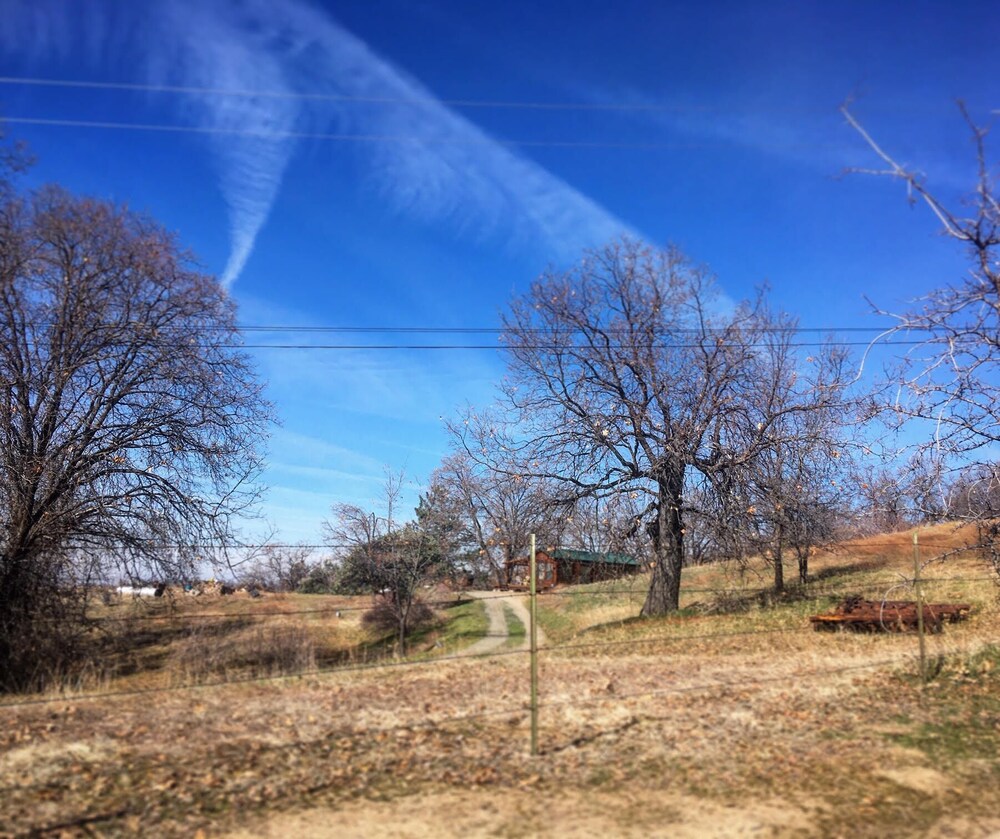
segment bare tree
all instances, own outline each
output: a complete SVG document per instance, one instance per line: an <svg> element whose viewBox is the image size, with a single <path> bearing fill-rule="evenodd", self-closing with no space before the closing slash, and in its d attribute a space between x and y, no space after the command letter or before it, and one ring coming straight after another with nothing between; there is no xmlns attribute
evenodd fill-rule
<svg viewBox="0 0 1000 839"><path fill-rule="evenodd" d="M912 309L900 313L878 310L896 321L883 337L901 334L917 341L890 378L891 392L883 409L896 425L913 420L927 424L928 435L919 448L920 460L931 461L943 481L949 471L980 467L983 475L995 472L1000 431L1000 227L1000 203L986 151L987 129L977 126L962 102L958 105L971 133L977 161L977 175L973 195L958 208L949 206L927 187L921 175L891 157L873 138L845 105L841 112L878 159L881 168L860 171L892 178L905 184L910 200L922 202L939 222L943 233L963 246L968 258L967 268L954 282L944 283L919 298ZM995 492L978 493L979 502L966 512L970 519L980 523L996 519L1000 512L992 503ZM982 534L989 539L989 527Z"/></svg>
<svg viewBox="0 0 1000 839"><path fill-rule="evenodd" d="M711 277L675 250L655 251L631 240L623 240L587 254L577 267L565 273L548 273L535 282L528 294L514 302L504 326L510 368L504 395L522 436L511 444L520 462L539 476L558 484L565 504L584 497L606 498L625 492L644 496L643 516L653 544L654 566L643 614L660 614L678 608L681 569L685 554L684 495L698 473L713 492L726 492L727 477L766 447L774 419L755 412L756 392L761 373L757 348L768 334L779 327L761 300L732 306L716 298ZM807 409L794 401L782 407L785 414Z"/></svg>
<svg viewBox="0 0 1000 839"><path fill-rule="evenodd" d="M236 569L238 581L242 585L277 592L289 592L296 591L309 575L312 569L311 564L312 548L304 545L284 545L266 544L254 555Z"/></svg>
<svg viewBox="0 0 1000 839"><path fill-rule="evenodd" d="M10 143L5 141L5 132L1 123L0 125L0 201L7 201L13 196L15 186L14 177L28 169L34 164L34 158L30 153L26 144L22 141Z"/></svg>
<svg viewBox="0 0 1000 839"><path fill-rule="evenodd" d="M744 446L756 448L756 455L725 475L728 493L736 499L738 508L725 518L719 541L733 540L763 555L772 565L775 592L784 590L784 562L787 551L794 551L800 583L807 580L809 555L818 544L834 537L835 510L842 505L847 483L847 449L843 432L851 421L852 409L845 392L853 377L845 349L828 344L810 349L808 355L799 352L792 340L798 324L790 318L776 320L776 328L761 337L754 365L758 373L756 399L751 402L751 413L756 414L756 427L768 429Z"/></svg>
<svg viewBox="0 0 1000 839"><path fill-rule="evenodd" d="M234 305L215 279L198 272L171 234L149 219L105 202L74 197L55 187L24 196L10 192L0 204L0 604L0 679L6 688L29 686L22 677L38 655L39 615L50 627L56 611L76 602L64 596L87 575L115 564L126 570L148 564L164 576L179 576L199 558L199 544L230 542L235 522L258 501L259 445L266 434L271 415L248 359L240 350Z"/></svg>
<svg viewBox="0 0 1000 839"><path fill-rule="evenodd" d="M507 562L527 553L531 533L535 534L539 545L556 544L568 513L554 509L551 498L542 482L508 456L509 445L504 440L505 431L499 418L487 413L469 411L465 419L449 426L460 450L447 457L432 477L431 483L454 500L465 526L465 539L475 547L479 564L496 586L505 586ZM478 457L471 456L468 451L475 451Z"/></svg>
<svg viewBox="0 0 1000 839"><path fill-rule="evenodd" d="M961 470L955 480L948 488L947 503L948 516L967 521L977 521L990 518L990 511L1000 510L1000 464L979 464Z"/></svg>
<svg viewBox="0 0 1000 839"><path fill-rule="evenodd" d="M855 496L853 529L860 535L870 535L898 531L912 526L913 522L901 471L885 464L864 464L857 466L852 480Z"/></svg>

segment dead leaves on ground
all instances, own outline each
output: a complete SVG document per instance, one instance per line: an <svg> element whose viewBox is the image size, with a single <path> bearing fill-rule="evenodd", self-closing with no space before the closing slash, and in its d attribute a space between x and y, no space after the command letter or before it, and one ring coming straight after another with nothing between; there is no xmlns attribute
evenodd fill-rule
<svg viewBox="0 0 1000 839"><path fill-rule="evenodd" d="M795 680L796 661L787 662L788 678L740 684L730 660L715 663L635 655L613 660L549 661L543 675L542 758L529 758L527 719L522 700L526 673L514 666L464 665L406 674L365 674L339 684L315 680L279 689L260 687L201 693L193 704L185 694L163 696L157 703L134 697L95 703L69 703L6 711L0 729L0 835L52 828L52 834L148 834L189 836L274 810L336 803L357 797L386 798L444 787L525 790L545 796L569 785L580 788L673 790L730 802L763 795L808 797L829 802L855 796L848 812L876 805L893 812L914 801L866 773L875 758L892 760L894 742L881 731L903 712L920 724L933 720L936 690L955 718L1000 731L1000 723L976 704L982 697L980 673L954 671L945 686L922 693L917 685L875 674L845 678L820 692ZM434 722L471 712L486 716L438 725ZM670 684L693 688L677 694L656 694L656 690ZM981 795L982 791L958 774L954 785ZM697 689L724 677L735 683L722 688ZM747 660L744 673L758 672L761 663ZM493 716L491 712L510 706L513 713ZM834 815L825 823L836 833ZM875 804L856 804L867 795Z"/></svg>

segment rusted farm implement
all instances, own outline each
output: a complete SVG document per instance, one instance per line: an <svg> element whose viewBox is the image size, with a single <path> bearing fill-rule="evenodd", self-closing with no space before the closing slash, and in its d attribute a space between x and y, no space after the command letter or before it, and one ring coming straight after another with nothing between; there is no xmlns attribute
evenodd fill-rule
<svg viewBox="0 0 1000 839"><path fill-rule="evenodd" d="M874 632L880 631L901 632L917 629L919 619L917 603L913 601L892 601L866 600L858 596L845 598L831 613L811 616L810 620L816 630L830 630L841 628ZM924 626L928 632L939 632L944 624L957 622L967 617L971 610L971 604L939 603L926 603L922 606Z"/></svg>

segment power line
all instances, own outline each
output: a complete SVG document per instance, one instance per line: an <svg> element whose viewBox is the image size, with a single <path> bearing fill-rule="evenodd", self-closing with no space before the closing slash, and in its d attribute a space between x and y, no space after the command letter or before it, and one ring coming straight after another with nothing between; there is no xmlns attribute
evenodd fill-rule
<svg viewBox="0 0 1000 839"><path fill-rule="evenodd" d="M172 324L156 327L158 333L188 332L198 334L218 332L262 333L345 334L454 334L458 335L509 334L508 328L501 326L392 326L388 325L354 326L327 324L312 325L251 323L232 325L189 323L185 324ZM876 326L771 326L766 329L771 334L796 334L819 333L830 335L842 333L886 333L893 327L884 324ZM725 336L730 330L726 327L691 327L676 326L653 330L656 337L684 336ZM534 327L518 327L518 334L541 335L583 335L585 330L578 328ZM88 325L89 329L121 330L128 327L149 328L142 321L126 321L119 323L105 323ZM633 331L626 327L608 327L598 330L601 335L630 335ZM40 319L26 322L32 329L56 325L54 320ZM923 333L934 333L932 327L913 327L896 331Z"/></svg>
<svg viewBox="0 0 1000 839"><path fill-rule="evenodd" d="M462 335L491 334L503 335L509 331L504 327L387 326L298 325L261 324L237 324L236 329L242 332L377 334L458 334ZM821 333L825 334L848 333L883 333L892 327L883 326L829 326L825 327L779 326L768 328L769 332L783 334ZM672 327L668 329L657 330L655 334L668 335L725 335L728 330L723 327ZM190 331L195 332L218 331L228 331L230 327L220 326L165 326L161 331ZM531 327L517 330L526 334L560 334L565 333L580 334L582 330L562 330L551 327ZM605 335L631 334L628 328L609 328L600 330ZM912 332L931 332L930 327L906 330ZM116 324L110 324L108 328L121 328Z"/></svg>
<svg viewBox="0 0 1000 839"><path fill-rule="evenodd" d="M343 94L303 91L285 91L256 89L220 88L176 85L160 85L137 83L4 76L0 78L0 84L7 85L175 94L197 96L220 96L240 98L321 101L345 104L435 106L464 108L550 110L565 111L620 111L679 112L712 110L712 106L702 105L681 106L650 103L599 103L464 99L440 99L433 97L352 96Z"/></svg>
<svg viewBox="0 0 1000 839"><path fill-rule="evenodd" d="M403 105L419 107L444 107L477 109L612 112L687 113L696 112L715 112L723 109L717 106L702 104L671 104L644 102L571 102L422 97L360 96L325 92L207 87L126 82L59 79L32 77L0 76L0 85L173 94L188 96L208 96L328 102L342 104L377 105ZM767 110L799 113L806 109L796 108L767 109ZM825 113L825 109L810 109Z"/></svg>
<svg viewBox="0 0 1000 839"><path fill-rule="evenodd" d="M623 101L600 101L596 102L457 98L382 96L364 96L325 92L240 88L226 88L132 82L12 76L1 76L0 84L10 86L40 87L168 94L188 96L208 96L259 99L294 100L366 105L402 105L418 107L445 107L475 109L605 112L672 113L741 113L740 109L705 103L674 103ZM782 106L755 109L753 113L807 113L830 114L829 108ZM937 112L935 107L894 107L890 109L899 112Z"/></svg>
<svg viewBox="0 0 1000 839"><path fill-rule="evenodd" d="M356 351L411 351L422 350L437 351L460 350L466 351L497 350L514 351L518 350L539 351L578 351L587 349L586 345L572 344L524 344L512 345L499 342L495 344L406 344L400 343L366 344L253 343L231 344L204 344L204 346L221 349ZM694 343L684 344L678 343L646 344L638 345L643 350L688 349L720 349L732 348L765 349L773 345L766 343L724 342L705 345ZM867 347L871 345L871 341L805 341L788 343L782 346L790 348L831 347ZM887 340L878 342L878 346L900 346L911 347L923 345L927 341L899 341ZM633 349L630 344L606 346L600 349L621 350Z"/></svg>
<svg viewBox="0 0 1000 839"><path fill-rule="evenodd" d="M482 136L460 137L436 137L412 135L364 134L261 130L249 128L233 128L221 126L203 126L150 123L133 123L109 121L21 117L4 117L2 121L9 124L169 133L256 137L261 139L282 140L305 139L351 143L392 143L416 145L474 146L481 145L533 148L610 149L662 151L729 149L726 143L708 144L704 143L620 142L564 140L514 140Z"/></svg>
<svg viewBox="0 0 1000 839"><path fill-rule="evenodd" d="M541 351L586 352L591 349L587 345L578 343L526 344L512 344L499 341L494 344L467 344L451 343L441 344L419 343L347 343L329 344L307 343L226 343L194 340L186 346L217 350L267 350L296 351L309 350L332 351L503 351ZM763 342L739 342L675 343L625 344L601 346L599 351L634 350L665 350L768 349L772 347L780 349L872 347L872 341L835 341L817 340L813 341L798 341L780 345ZM917 347L928 344L927 340L884 340L876 342L875 346Z"/></svg>

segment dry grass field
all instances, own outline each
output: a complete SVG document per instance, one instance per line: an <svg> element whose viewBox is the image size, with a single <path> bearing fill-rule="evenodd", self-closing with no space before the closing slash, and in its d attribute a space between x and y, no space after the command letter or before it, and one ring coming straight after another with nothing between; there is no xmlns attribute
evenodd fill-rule
<svg viewBox="0 0 1000 839"><path fill-rule="evenodd" d="M417 637L407 660L392 659L389 645L360 624L364 599L300 596L179 601L170 615L119 615L135 639L105 671L59 696L7 697L0 713L0 835L315 836L988 836L1000 831L1000 628L996 587L984 565L962 555L925 568L927 600L971 602L972 618L928 639L930 681L923 687L917 675L916 635L813 632L807 618L851 592L879 598L913 571L909 533L846 544L813 559L814 582L779 599L764 595L768 577L715 566L687 569L681 614L659 620L636 620L643 593L641 579L557 591L541 598L541 755L529 756L528 664L515 619L508 626L517 637L483 658L460 656L487 628L482 601L440 609L440 624ZM922 531L925 559L957 542L956 534L941 528ZM124 605L107 610L160 609L169 607Z"/></svg>

